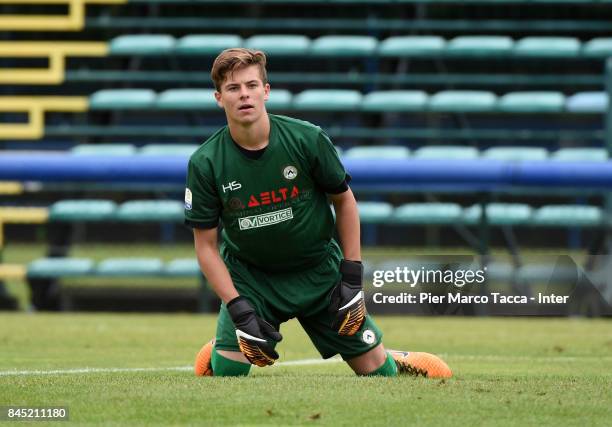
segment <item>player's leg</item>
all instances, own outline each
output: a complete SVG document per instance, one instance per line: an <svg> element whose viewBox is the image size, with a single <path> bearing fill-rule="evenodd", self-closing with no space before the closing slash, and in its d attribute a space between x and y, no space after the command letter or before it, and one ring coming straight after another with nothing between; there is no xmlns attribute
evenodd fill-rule
<svg viewBox="0 0 612 427"><path fill-rule="evenodd" d="M397 375L398 371L397 366L393 358L385 350L383 345L379 343L379 345L361 355L346 360L347 363L357 375L368 375L391 376Z"/></svg>

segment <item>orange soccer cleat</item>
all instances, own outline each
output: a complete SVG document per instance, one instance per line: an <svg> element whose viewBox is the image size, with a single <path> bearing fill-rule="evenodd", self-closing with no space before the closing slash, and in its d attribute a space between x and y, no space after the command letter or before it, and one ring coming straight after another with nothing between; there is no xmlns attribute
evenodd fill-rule
<svg viewBox="0 0 612 427"><path fill-rule="evenodd" d="M418 377L420 375L429 378L448 378L452 377L452 371L442 359L432 354L423 352L409 352L393 350L388 350L395 361L398 369L398 374L405 374Z"/></svg>
<svg viewBox="0 0 612 427"><path fill-rule="evenodd" d="M203 346L198 353L196 357L194 367L194 371L196 376L213 376L213 373L211 361L212 357L212 353L214 346L215 341L216 340L212 339Z"/></svg>

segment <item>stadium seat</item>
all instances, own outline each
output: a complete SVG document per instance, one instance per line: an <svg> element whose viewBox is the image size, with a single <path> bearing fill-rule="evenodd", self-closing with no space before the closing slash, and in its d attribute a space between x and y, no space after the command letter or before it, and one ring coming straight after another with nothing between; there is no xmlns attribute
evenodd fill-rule
<svg viewBox="0 0 612 427"><path fill-rule="evenodd" d="M114 219L114 215L116 211L117 207L115 202L108 200L101 200L83 199L81 200L64 200L54 203L49 210L49 220L61 222L80 221L105 221Z"/></svg>
<svg viewBox="0 0 612 427"><path fill-rule="evenodd" d="M183 37L177 41L175 50L177 54L184 55L217 55L223 50L229 48L242 46L243 42L242 38L236 35L224 34L202 34L200 35L188 35Z"/></svg>
<svg viewBox="0 0 612 427"><path fill-rule="evenodd" d="M149 89L110 89L98 91L91 95L89 101L90 109L94 110L125 109L147 109L153 107L155 103L156 95L154 91Z"/></svg>
<svg viewBox="0 0 612 427"><path fill-rule="evenodd" d="M293 106L296 110L309 111L315 110L324 111L353 111L358 109L361 103L362 97L360 92L353 90L321 90L314 89L310 90L306 90L294 96L293 101Z"/></svg>
<svg viewBox="0 0 612 427"><path fill-rule="evenodd" d="M424 91L401 90L395 90L391 91L379 91L371 92L364 96L361 105L362 111L375 112L391 112L414 111L424 111L427 101L427 95Z"/></svg>
<svg viewBox="0 0 612 427"><path fill-rule="evenodd" d="M27 270L27 276L30 278L52 278L82 276L90 274L93 270L94 263L91 259L81 258L59 258L44 258L35 260L29 263Z"/></svg>
<svg viewBox="0 0 612 427"><path fill-rule="evenodd" d="M304 56L308 54L311 42L307 36L284 34L282 35L261 35L253 36L245 41L245 47L252 49L263 50L267 55L300 56Z"/></svg>
<svg viewBox="0 0 612 427"><path fill-rule="evenodd" d="M512 51L513 45L513 41L510 37L504 36L459 36L449 41L446 47L446 53L450 55L465 56L490 56L507 55Z"/></svg>
<svg viewBox="0 0 612 427"><path fill-rule="evenodd" d="M410 157L410 151L407 147L399 146L359 146L348 149L343 156L348 159L404 159Z"/></svg>
<svg viewBox="0 0 612 427"><path fill-rule="evenodd" d="M532 113L559 112L563 111L565 100L564 95L560 92L513 92L503 95L499 100L498 107L500 111L519 113Z"/></svg>
<svg viewBox="0 0 612 427"><path fill-rule="evenodd" d="M562 57L564 58L577 57L580 51L580 44L579 40L573 37L526 37L515 42L514 53L516 56L529 57Z"/></svg>
<svg viewBox="0 0 612 427"><path fill-rule="evenodd" d="M434 146L425 146L418 149L414 152L413 157L419 159L454 159L458 160L469 159L475 159L479 157L479 152L475 147L461 146L450 146L436 145Z"/></svg>
<svg viewBox="0 0 612 427"><path fill-rule="evenodd" d="M359 217L362 224L375 224L387 222L391 217L393 210L393 208L391 204L384 202L369 202L358 202Z"/></svg>
<svg viewBox="0 0 612 427"><path fill-rule="evenodd" d="M138 152L139 155L150 156L183 156L188 157L195 152L200 145L194 144L149 144L140 148Z"/></svg>
<svg viewBox="0 0 612 427"><path fill-rule="evenodd" d="M165 55L173 53L175 47L176 41L171 35L153 34L140 34L136 35L124 35L116 37L110 41L109 53L113 55Z"/></svg>
<svg viewBox="0 0 612 427"><path fill-rule="evenodd" d="M429 98L428 106L431 111L442 112L489 112L494 110L496 103L496 96L492 92L486 91L458 91L450 90L436 93Z"/></svg>
<svg viewBox="0 0 612 427"><path fill-rule="evenodd" d="M607 111L609 102L607 93L600 91L598 92L583 92L574 94L566 99L566 110L570 112L587 113L603 113Z"/></svg>
<svg viewBox="0 0 612 427"><path fill-rule="evenodd" d="M130 156L136 154L136 147L132 144L121 144L80 144L73 147L69 152L73 155L87 155L110 156Z"/></svg>
<svg viewBox="0 0 612 427"><path fill-rule="evenodd" d="M533 210L529 205L520 203L488 203L485 210L487 218L487 223L498 226L503 225L525 225L529 223ZM472 225L479 223L482 211L481 205L474 205L464 210L462 219L464 223Z"/></svg>
<svg viewBox="0 0 612 427"><path fill-rule="evenodd" d="M392 222L399 224L440 224L445 225L456 224L461 220L462 210L460 205L453 203L409 203L398 207L393 211Z"/></svg>
<svg viewBox="0 0 612 427"><path fill-rule="evenodd" d="M583 44L582 55L586 57L599 58L607 58L612 56L612 38L594 38Z"/></svg>
<svg viewBox="0 0 612 427"><path fill-rule="evenodd" d="M560 161L594 161L599 162L608 160L608 154L605 148L576 147L574 148L563 148L556 151L551 155L551 160Z"/></svg>
<svg viewBox="0 0 612 427"><path fill-rule="evenodd" d="M184 216L184 204L175 200L138 200L136 201L129 201L122 204L117 208L116 217L118 220L132 222L164 222L177 222L182 223Z"/></svg>
<svg viewBox="0 0 612 427"><path fill-rule="evenodd" d="M505 146L501 147L492 147L487 149L481 153L481 157L487 159L511 161L522 161L545 160L548 158L548 152L545 148L537 147L512 147Z"/></svg>
<svg viewBox="0 0 612 427"><path fill-rule="evenodd" d="M565 205L548 205L537 209L533 218L533 224L537 226L551 226L566 227L570 226L593 227L602 225L603 216L600 208L595 206Z"/></svg>
<svg viewBox="0 0 612 427"><path fill-rule="evenodd" d="M167 276L192 277L196 277L201 275L200 268L196 259L189 258L187 259L175 259L171 261L166 264L163 270L163 274Z"/></svg>
<svg viewBox="0 0 612 427"><path fill-rule="evenodd" d="M214 94L215 90L213 89L170 89L158 94L156 101L156 107L160 109L169 110L219 110Z"/></svg>
<svg viewBox="0 0 612 427"><path fill-rule="evenodd" d="M291 106L293 95L288 90L282 89L274 89L270 91L269 99L266 102L266 108L271 111L288 110Z"/></svg>
<svg viewBox="0 0 612 427"><path fill-rule="evenodd" d="M95 274L101 276L127 277L146 276L153 276L160 275L163 270L163 264L161 260L156 258L110 258L100 262L95 269Z"/></svg>
<svg viewBox="0 0 612 427"><path fill-rule="evenodd" d="M336 58L346 56L361 56L366 57L371 55L375 52L378 42L374 37L366 36L323 36L314 40L311 45L311 54L317 56L323 56Z"/></svg>
<svg viewBox="0 0 612 427"><path fill-rule="evenodd" d="M379 55L383 57L399 57L438 56L442 54L446 45L446 41L442 37L436 36L394 36L386 39L379 44L378 51Z"/></svg>

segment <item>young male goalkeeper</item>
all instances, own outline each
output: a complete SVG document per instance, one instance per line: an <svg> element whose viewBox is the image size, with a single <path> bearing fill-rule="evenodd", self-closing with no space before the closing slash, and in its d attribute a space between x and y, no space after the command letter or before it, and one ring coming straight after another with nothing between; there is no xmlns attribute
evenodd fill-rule
<svg viewBox="0 0 612 427"><path fill-rule="evenodd" d="M215 339L207 343L196 356L195 375L234 376L247 375L252 364L259 366L272 365L279 357L274 347L282 338L278 327L291 318L297 318L323 358L339 354L358 375L396 376L400 372L430 376L451 376L449 368L434 356L421 353L386 352L381 342L382 333L367 313L362 289L363 271L360 248L360 225L356 201L348 184L350 179L327 135L318 127L304 121L267 113L265 104L270 92L266 71L266 58L263 52L237 48L223 51L214 62L211 74L216 90L216 101L226 114L228 124L212 136L190 157L185 198L185 223L194 228L195 248L200 267L215 292L222 300ZM334 206L338 233L342 249L333 238L334 220L328 198ZM218 247L218 227L222 223L222 244Z"/></svg>

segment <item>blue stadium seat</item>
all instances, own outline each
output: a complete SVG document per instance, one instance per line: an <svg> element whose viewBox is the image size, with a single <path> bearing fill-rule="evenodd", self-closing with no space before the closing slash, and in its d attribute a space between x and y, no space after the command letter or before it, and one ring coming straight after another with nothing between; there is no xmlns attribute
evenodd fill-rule
<svg viewBox="0 0 612 427"><path fill-rule="evenodd" d="M118 143L114 144L80 144L73 147L69 152L73 155L83 155L87 156L92 155L115 156L130 156L136 154L136 147L132 144L127 144Z"/></svg>
<svg viewBox="0 0 612 427"><path fill-rule="evenodd" d="M386 39L379 44L378 51L379 55L385 57L413 57L424 56L429 57L434 56L438 56L443 53L447 42L441 37L437 36L394 36Z"/></svg>
<svg viewBox="0 0 612 427"><path fill-rule="evenodd" d="M106 221L114 219L114 215L116 211L117 207L116 203L110 200L79 199L81 200L64 200L56 202L49 208L49 221L61 221L65 222L78 221Z"/></svg>
<svg viewBox="0 0 612 427"><path fill-rule="evenodd" d="M188 157L196 151L199 146L198 144L172 144L148 144L144 146L139 149L138 154L144 156L183 156Z"/></svg>
<svg viewBox="0 0 612 427"><path fill-rule="evenodd" d="M35 260L29 263L27 269L27 276L30 278L52 278L69 277L84 276L90 274L93 270L94 263L91 259L85 258L70 258L59 257L55 258L44 258Z"/></svg>
<svg viewBox="0 0 612 427"><path fill-rule="evenodd" d="M294 96L293 101L293 107L297 110L307 111L311 110L328 111L353 111L359 108L362 100L362 96L360 92L353 90L321 90L314 89L310 90L306 90Z"/></svg>
<svg viewBox="0 0 612 427"><path fill-rule="evenodd" d="M221 111L214 96L215 89L170 89L158 94L156 101L156 107L165 110L217 110Z"/></svg>
<svg viewBox="0 0 612 427"><path fill-rule="evenodd" d="M551 91L549 92L513 92L505 94L499 100L498 105L499 111L519 113L528 113L539 112L537 113L559 112L563 111L565 104L565 96L560 92Z"/></svg>
<svg viewBox="0 0 612 427"><path fill-rule="evenodd" d="M407 147L399 146L356 146L358 147L353 147L347 150L344 155L345 158L360 159L404 159L410 157L410 151Z"/></svg>
<svg viewBox="0 0 612 427"><path fill-rule="evenodd" d="M178 54L185 55L217 55L224 49L235 47L241 47L244 42L240 36L228 34L195 34L193 35L187 35L178 40L175 49Z"/></svg>
<svg viewBox="0 0 612 427"><path fill-rule="evenodd" d="M563 148L558 150L551 155L551 160L560 161L592 161L599 162L608 160L608 154L606 149L602 148L578 147L573 147L571 148Z"/></svg>
<svg viewBox="0 0 612 427"><path fill-rule="evenodd" d="M282 89L271 89L269 98L266 102L266 108L271 111L287 110L291 108L293 96L288 90Z"/></svg>
<svg viewBox="0 0 612 427"><path fill-rule="evenodd" d="M309 51L311 43L310 39L306 36L298 35L282 34L284 35L261 35L253 36L245 41L245 47L264 51L267 55L300 56L305 56Z"/></svg>
<svg viewBox="0 0 612 427"><path fill-rule="evenodd" d="M607 58L612 56L612 38L595 38L590 40L583 45L582 53L585 57L600 58Z"/></svg>
<svg viewBox="0 0 612 427"><path fill-rule="evenodd" d="M476 148L465 146L452 146L436 145L434 146L425 146L420 148L415 151L413 157L420 159L454 159L458 160L469 159L475 159L479 157L479 152Z"/></svg>
<svg viewBox="0 0 612 427"><path fill-rule="evenodd" d="M156 258L110 258L102 261L95 267L95 274L101 276L124 277L153 276L160 275L163 271L163 264L161 260Z"/></svg>
<svg viewBox="0 0 612 427"><path fill-rule="evenodd" d="M173 222L182 223L184 219L184 204L176 200L136 200L125 202L118 207L116 214L117 220L129 222Z"/></svg>
<svg viewBox="0 0 612 427"><path fill-rule="evenodd" d="M311 54L317 56L337 57L348 56L369 56L373 54L377 48L378 42L376 38L368 36L321 36L313 41L311 45Z"/></svg>
<svg viewBox="0 0 612 427"><path fill-rule="evenodd" d="M156 99L156 95L154 91L149 89L110 89L98 91L91 95L89 101L90 109L95 110L130 109L148 109L153 107Z"/></svg>
<svg viewBox="0 0 612 427"><path fill-rule="evenodd" d="M545 226L562 227L574 226L587 227L594 227L602 225L603 215L601 208L594 206L570 205L549 205L540 207L534 214L533 220L533 224L541 227Z"/></svg>
<svg viewBox="0 0 612 427"><path fill-rule="evenodd" d="M545 148L539 147L523 147L502 146L498 147L490 147L480 154L483 158L488 159L511 161L522 161L545 160L548 158L548 152Z"/></svg>
<svg viewBox="0 0 612 427"><path fill-rule="evenodd" d="M426 93L422 91L406 90L393 90L391 91L379 91L371 92L364 96L361 105L362 111L375 112L392 112L415 111L424 111L428 97Z"/></svg>
<svg viewBox="0 0 612 427"><path fill-rule="evenodd" d="M160 34L139 34L135 35L124 35L116 37L110 41L109 52L113 55L167 55L173 53L176 43L176 41L173 36Z"/></svg>
<svg viewBox="0 0 612 427"><path fill-rule="evenodd" d="M513 51L516 56L529 57L564 57L562 58L576 57L579 55L581 46L579 40L573 37L526 37L516 42Z"/></svg>
<svg viewBox="0 0 612 427"><path fill-rule="evenodd" d="M450 90L436 93L429 98L428 106L431 111L444 112L489 112L494 111L497 99L494 93L487 91L460 91Z"/></svg>
<svg viewBox="0 0 612 427"><path fill-rule="evenodd" d="M190 258L185 259L175 259L171 261L166 264L163 270L164 275L168 276L179 277L196 277L201 275L200 268L196 259Z"/></svg>
<svg viewBox="0 0 612 427"><path fill-rule="evenodd" d="M358 202L358 207L361 224L375 224L384 223L390 220L393 212L393 208L391 204L384 202L369 202Z"/></svg>
<svg viewBox="0 0 612 427"><path fill-rule="evenodd" d="M529 205L520 203L488 203L485 210L488 223L494 225L527 225L532 217L533 210ZM474 205L464 210L462 220L467 224L473 225L479 223L482 212L482 205Z"/></svg>
<svg viewBox="0 0 612 427"><path fill-rule="evenodd" d="M468 56L473 56L477 57L484 56L498 56L510 54L512 51L514 43L510 37L504 36L458 36L448 42L446 47L446 51L449 55Z"/></svg>
<svg viewBox="0 0 612 427"><path fill-rule="evenodd" d="M432 224L449 225L456 224L461 221L462 211L461 206L455 203L410 203L399 206L394 210L392 218L393 222L399 224Z"/></svg>
<svg viewBox="0 0 612 427"><path fill-rule="evenodd" d="M566 99L566 110L570 112L591 113L602 113L608 110L609 101L607 93L600 91L596 92L582 92L574 94Z"/></svg>

